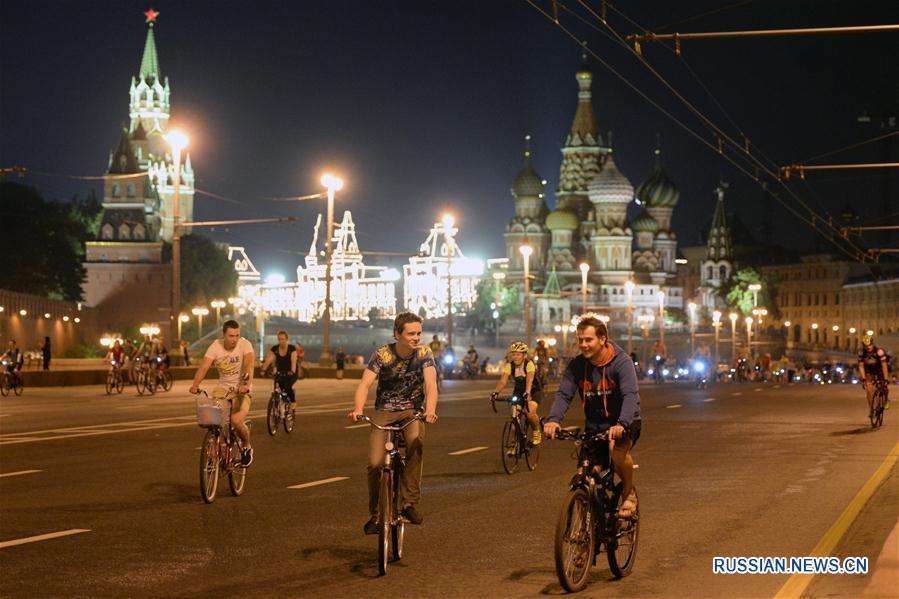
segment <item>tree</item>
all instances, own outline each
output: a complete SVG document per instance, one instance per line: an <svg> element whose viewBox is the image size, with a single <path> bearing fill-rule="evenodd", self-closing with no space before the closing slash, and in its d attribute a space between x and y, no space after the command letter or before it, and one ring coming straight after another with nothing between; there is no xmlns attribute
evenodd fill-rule
<svg viewBox="0 0 899 599"><path fill-rule="evenodd" d="M207 304L214 299L223 299L234 295L236 291L238 275L228 258L226 251L206 237L192 234L181 238L181 297L183 306ZM166 242L163 252L163 260L171 261L171 245Z"/></svg>
<svg viewBox="0 0 899 599"><path fill-rule="evenodd" d="M502 324L509 315L521 313L517 289L514 287L500 286L500 299L498 308L496 304L496 290L494 280L484 278L477 284L477 300L473 308L468 314L466 320L466 326L485 332L495 333L495 327ZM499 318L494 318L494 310L499 311Z"/></svg>
<svg viewBox="0 0 899 599"><path fill-rule="evenodd" d="M729 308L738 310L745 315L751 315L753 307L754 293L748 286L758 283L762 285L758 293L757 306L763 306L769 311L769 317L779 318L779 311L776 303L778 279L776 275L768 274L762 275L752 268L744 268L735 271L730 278L723 282L717 292L719 297L723 298Z"/></svg>
<svg viewBox="0 0 899 599"><path fill-rule="evenodd" d="M97 224L102 208L93 193L83 200L76 197L70 203L46 201L36 188L4 180L0 185L0 221L5 225L2 232L3 250L7 257L0 272L0 288L69 301L81 301L82 287L86 274L83 264L85 242L94 238Z"/></svg>

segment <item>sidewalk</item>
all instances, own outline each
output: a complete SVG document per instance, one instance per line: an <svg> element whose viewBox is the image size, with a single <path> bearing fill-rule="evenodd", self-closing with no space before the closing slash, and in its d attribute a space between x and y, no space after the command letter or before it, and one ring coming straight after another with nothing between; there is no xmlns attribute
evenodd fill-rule
<svg viewBox="0 0 899 599"><path fill-rule="evenodd" d="M882 549L873 567L871 579L862 595L866 598L899 598L899 522L897 522L884 544Z"/></svg>

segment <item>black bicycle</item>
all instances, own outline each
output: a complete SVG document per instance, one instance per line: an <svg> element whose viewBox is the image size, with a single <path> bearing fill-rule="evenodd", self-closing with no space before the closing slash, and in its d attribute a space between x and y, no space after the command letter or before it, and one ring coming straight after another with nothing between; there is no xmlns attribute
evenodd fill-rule
<svg viewBox="0 0 899 599"><path fill-rule="evenodd" d="M116 360L111 360L110 363L111 368L108 373L105 385L106 394L110 395L114 389L119 394L123 393L124 385L124 378L121 369L121 363Z"/></svg>
<svg viewBox="0 0 899 599"><path fill-rule="evenodd" d="M15 370L9 370L9 362L3 359L2 364L3 372L0 372L0 394L5 397L12 391L17 396L21 396L24 390L24 382L21 375Z"/></svg>
<svg viewBox="0 0 899 599"><path fill-rule="evenodd" d="M535 470L539 461L540 445L534 445L531 440L533 428L527 417L528 406L525 400L515 395L508 398L491 397L491 404L493 411L497 413L496 402L508 402L510 406L510 418L503 427L501 445L501 457L504 469L510 475L517 471L520 459L524 459L530 472Z"/></svg>
<svg viewBox="0 0 899 599"><path fill-rule="evenodd" d="M201 397L197 397L197 419L199 427L207 429L200 450L199 480L201 495L205 503L212 503L216 497L219 477L227 474L231 493L235 496L241 495L244 491L246 479L246 468L242 463L242 444L238 436L232 431L230 418L236 391L232 388L224 398L210 397L205 391L200 390ZM245 423L250 428L251 423L248 419Z"/></svg>
<svg viewBox="0 0 899 599"><path fill-rule="evenodd" d="M422 412L416 412L411 418L386 426L376 424L370 417L363 415L356 420L364 420L374 427L387 433L385 444L385 456L380 475L378 509L378 560L379 574L385 576L389 559L389 544L393 546L393 561L401 560L402 556L405 522L401 515L401 494L400 487L405 467L405 455L398 450L405 445L404 430L414 422L424 418Z"/></svg>
<svg viewBox="0 0 899 599"><path fill-rule="evenodd" d="M164 357L158 356L154 358L153 357L154 365L152 369L154 372L151 376L155 376L155 380L154 385L155 389L161 388L165 391L170 391L173 385L173 376L169 369L165 365Z"/></svg>
<svg viewBox="0 0 899 599"><path fill-rule="evenodd" d="M611 450L608 433L583 433L576 429L558 431L556 438L574 440L577 449L578 469L570 484L570 488L556 526L555 539L555 561L557 576L562 586L569 592L577 592L585 587L590 568L595 565L597 556L605 549L611 573L618 578L626 576L631 572L636 554L639 529L639 502L632 515L622 518L618 515L621 498L622 484L615 474L611 461Z"/></svg>
<svg viewBox="0 0 899 599"><path fill-rule="evenodd" d="M267 413L267 428L269 435L274 436L277 432L278 427L283 421L283 426L286 433L290 434L293 430L295 419L295 406L290 400L288 394L281 387L276 376L273 383L273 390L268 404Z"/></svg>
<svg viewBox="0 0 899 599"><path fill-rule="evenodd" d="M883 423L884 406L887 399L887 382L884 380L878 380L872 383L876 385L872 400L872 406L870 414L871 425L873 429L879 428Z"/></svg>

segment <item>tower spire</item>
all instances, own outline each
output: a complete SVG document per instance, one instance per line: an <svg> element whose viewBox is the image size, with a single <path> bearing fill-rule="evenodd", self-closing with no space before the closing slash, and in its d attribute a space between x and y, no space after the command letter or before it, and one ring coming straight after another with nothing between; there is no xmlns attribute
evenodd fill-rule
<svg viewBox="0 0 899 599"><path fill-rule="evenodd" d="M146 17L146 22L148 25L148 31L141 63L139 76L150 84L154 81L160 81L160 71L158 58L153 30L154 25L159 13L152 8L144 13Z"/></svg>

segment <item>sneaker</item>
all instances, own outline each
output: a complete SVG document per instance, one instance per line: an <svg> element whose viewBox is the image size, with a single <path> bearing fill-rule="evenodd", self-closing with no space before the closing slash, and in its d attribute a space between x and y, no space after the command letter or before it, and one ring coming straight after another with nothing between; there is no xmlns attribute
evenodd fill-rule
<svg viewBox="0 0 899 599"><path fill-rule="evenodd" d="M363 529L365 535L371 535L378 534L378 520L376 515L372 515L368 521L364 525Z"/></svg>
<svg viewBox="0 0 899 599"><path fill-rule="evenodd" d="M254 453L252 448L246 448L242 450L241 457L241 465L245 468L250 466L253 461L253 457Z"/></svg>
<svg viewBox="0 0 899 599"><path fill-rule="evenodd" d="M534 430L532 433L531 440L531 444L535 446L540 444L542 440L541 430Z"/></svg>
<svg viewBox="0 0 899 599"><path fill-rule="evenodd" d="M414 505L410 505L405 507L402 511L402 515L404 519L415 525L420 525L423 521L423 517L418 511Z"/></svg>
<svg viewBox="0 0 899 599"><path fill-rule="evenodd" d="M884 410L886 410L890 409L891 403L889 399L886 399L884 402L883 406Z"/></svg>

